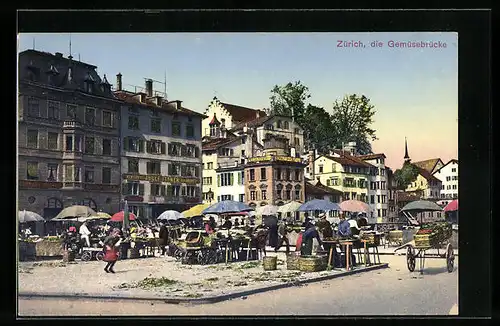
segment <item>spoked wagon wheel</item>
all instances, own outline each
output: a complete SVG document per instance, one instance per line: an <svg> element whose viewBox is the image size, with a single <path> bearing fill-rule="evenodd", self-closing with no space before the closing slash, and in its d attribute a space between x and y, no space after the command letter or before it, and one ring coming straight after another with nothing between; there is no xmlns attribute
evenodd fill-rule
<svg viewBox="0 0 500 326"><path fill-rule="evenodd" d="M96 260L98 261L102 261L104 258L104 254L105 256L104 252L98 252L96 255Z"/></svg>
<svg viewBox="0 0 500 326"><path fill-rule="evenodd" d="M415 270L415 264L416 266L415 259L415 254L413 249L410 245L408 248L407 246L407 251L406 255L407 261L407 266L409 271L412 272Z"/></svg>
<svg viewBox="0 0 500 326"><path fill-rule="evenodd" d="M449 273L453 272L454 268L454 258L455 260L453 248L451 244L449 243L447 246L446 252L447 270Z"/></svg>
<svg viewBox="0 0 500 326"><path fill-rule="evenodd" d="M92 252L86 251L82 253L81 260L84 261L90 261L92 258Z"/></svg>

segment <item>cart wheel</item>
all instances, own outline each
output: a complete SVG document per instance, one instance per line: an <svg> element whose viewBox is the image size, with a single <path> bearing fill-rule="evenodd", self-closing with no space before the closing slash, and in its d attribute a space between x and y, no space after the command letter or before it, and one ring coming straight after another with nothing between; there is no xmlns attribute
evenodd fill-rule
<svg viewBox="0 0 500 326"><path fill-rule="evenodd" d="M92 252L86 251L81 255L81 260L84 261L90 261L92 258Z"/></svg>
<svg viewBox="0 0 500 326"><path fill-rule="evenodd" d="M105 256L104 252L98 252L96 255L96 260L98 261L102 261L104 258L104 254Z"/></svg>
<svg viewBox="0 0 500 326"><path fill-rule="evenodd" d="M415 256L413 248L410 245L407 249L406 258L407 256L407 266L409 271L412 272L415 270Z"/></svg>
<svg viewBox="0 0 500 326"><path fill-rule="evenodd" d="M453 272L454 268L454 258L455 260L453 248L451 244L449 244L447 245L446 256L447 266L447 270L449 273Z"/></svg>

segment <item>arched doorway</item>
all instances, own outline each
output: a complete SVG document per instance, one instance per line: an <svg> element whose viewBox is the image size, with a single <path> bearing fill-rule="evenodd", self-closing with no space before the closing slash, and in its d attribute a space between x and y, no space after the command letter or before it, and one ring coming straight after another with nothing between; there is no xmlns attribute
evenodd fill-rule
<svg viewBox="0 0 500 326"><path fill-rule="evenodd" d="M47 200L44 210L44 215L43 217L47 220L49 220L56 216L63 208L63 204L61 200L55 197L52 197Z"/></svg>
<svg viewBox="0 0 500 326"><path fill-rule="evenodd" d="M80 203L80 205L87 206L91 208L92 209L97 212L97 205L95 201L93 199L89 198L84 198Z"/></svg>

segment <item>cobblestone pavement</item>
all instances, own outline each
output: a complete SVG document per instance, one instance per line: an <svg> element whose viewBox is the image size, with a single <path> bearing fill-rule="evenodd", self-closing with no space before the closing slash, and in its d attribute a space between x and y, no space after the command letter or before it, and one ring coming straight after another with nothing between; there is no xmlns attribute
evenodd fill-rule
<svg viewBox="0 0 500 326"><path fill-rule="evenodd" d="M294 287L252 295L247 297L212 304L194 305L176 305L154 302L108 301L84 300L18 299L18 311L20 316L37 316L50 315L55 316L92 315L96 316L125 315L197 316L260 315L445 315L458 313L458 256L455 261L455 271L451 273L446 272L446 263L444 259L428 259L423 276L416 272L411 273L407 270L405 257L389 255L383 257L383 262L388 262L390 267L381 270L349 276L299 287Z"/></svg>

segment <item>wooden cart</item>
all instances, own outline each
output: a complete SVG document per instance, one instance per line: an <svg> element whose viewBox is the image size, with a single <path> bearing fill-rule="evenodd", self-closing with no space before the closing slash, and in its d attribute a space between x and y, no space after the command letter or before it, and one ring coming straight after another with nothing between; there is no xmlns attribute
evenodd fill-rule
<svg viewBox="0 0 500 326"><path fill-rule="evenodd" d="M416 245L414 240L394 250L395 251L406 248L406 257L408 270L412 273L415 269L416 265L416 261L418 258L420 271L422 275L425 263L425 258L445 258L446 260L447 271L450 273L454 271L454 258L455 260L454 249L448 238L445 242L441 242L433 246L426 246ZM446 242L446 248L444 253L442 254L439 253L439 249L443 247ZM430 249L435 249L438 251L437 254L433 254L426 252Z"/></svg>

